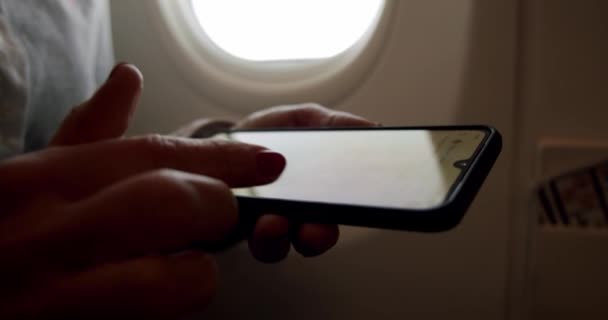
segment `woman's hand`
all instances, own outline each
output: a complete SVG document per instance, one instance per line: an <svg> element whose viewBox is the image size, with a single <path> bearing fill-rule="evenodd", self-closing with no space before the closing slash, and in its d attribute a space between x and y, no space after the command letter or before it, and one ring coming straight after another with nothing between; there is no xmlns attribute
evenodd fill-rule
<svg viewBox="0 0 608 320"><path fill-rule="evenodd" d="M252 253L259 260L269 262L278 261L286 257L292 244L296 251L306 257L313 257L324 253L337 243L339 236L339 229L337 225L329 225L309 223L299 224L292 223L286 217L269 213L260 218L249 240L249 246ZM279 106L256 112L235 125L235 129L273 128L284 127L339 127L362 126L372 126L376 124L360 117L341 111L331 110L314 103L305 103L307 104Z"/></svg>
<svg viewBox="0 0 608 320"><path fill-rule="evenodd" d="M269 213L260 217L249 239L250 250L257 259L264 262L278 262L286 257L292 245L297 252L307 257L317 256L325 252L335 245L339 236L339 226L308 223L302 224L296 224L277 214ZM346 112L331 110L314 103L280 106L258 111L234 125L234 129L272 128L287 127L338 127L361 126L377 126L377 124ZM192 135L196 132L214 131L215 127L227 127L230 123L223 121L215 121L204 119L200 119L183 128L178 134Z"/></svg>
<svg viewBox="0 0 608 320"><path fill-rule="evenodd" d="M257 185L272 182L279 176L285 164L283 157L261 147L239 143L154 136L122 138L142 87L142 77L135 67L122 65L117 67L110 78L91 99L75 109L66 120L48 148L39 152L23 155L0 163L0 254L2 258L0 269L0 318L46 318L125 317L173 317L197 310L208 303L217 286L217 271L213 258L201 252L183 252L191 243L210 244L222 240L237 224L237 208L230 188Z"/></svg>

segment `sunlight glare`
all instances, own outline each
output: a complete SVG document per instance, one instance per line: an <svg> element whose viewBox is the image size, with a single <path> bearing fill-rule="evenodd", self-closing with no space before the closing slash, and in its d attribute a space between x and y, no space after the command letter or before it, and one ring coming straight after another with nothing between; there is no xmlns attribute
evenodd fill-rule
<svg viewBox="0 0 608 320"><path fill-rule="evenodd" d="M203 30L214 43L228 53L242 59L254 61L275 61L320 59L333 57L349 49L372 27L384 4L384 0L191 0L194 12Z"/></svg>

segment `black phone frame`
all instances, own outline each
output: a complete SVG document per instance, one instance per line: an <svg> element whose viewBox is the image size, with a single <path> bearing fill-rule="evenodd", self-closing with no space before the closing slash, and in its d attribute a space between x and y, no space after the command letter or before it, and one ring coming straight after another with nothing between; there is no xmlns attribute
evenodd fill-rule
<svg viewBox="0 0 608 320"><path fill-rule="evenodd" d="M453 125L449 126L382 127L351 127L329 128L273 128L234 130L227 133L243 132L292 131L325 131L408 130L440 130L444 131L459 130L471 130L487 132L484 140L478 147L463 173L459 177L442 204L433 208L425 209L398 209L394 208L339 204L243 196L236 196L242 220L252 221L263 213L272 213L282 215L296 222L308 222L357 226L421 232L439 232L449 230L458 225L478 192L502 150L502 138L500 134L495 128L481 125Z"/></svg>

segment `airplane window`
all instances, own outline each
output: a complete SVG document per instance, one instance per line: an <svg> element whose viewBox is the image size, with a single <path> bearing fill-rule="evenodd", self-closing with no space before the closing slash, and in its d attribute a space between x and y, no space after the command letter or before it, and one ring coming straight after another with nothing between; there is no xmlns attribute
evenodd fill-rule
<svg viewBox="0 0 608 320"><path fill-rule="evenodd" d="M259 107L290 102L313 101L332 106L346 97L369 75L390 36L400 1L395 0L151 0L142 2L150 11L150 16L159 34L158 40L173 66L177 67L190 85L194 86L201 95L220 105L238 112L251 112Z"/></svg>
<svg viewBox="0 0 608 320"><path fill-rule="evenodd" d="M276 61L322 59L337 56L356 44L374 24L383 7L384 0L256 0L192 0L191 5L201 28L216 45L233 56L250 61Z"/></svg>

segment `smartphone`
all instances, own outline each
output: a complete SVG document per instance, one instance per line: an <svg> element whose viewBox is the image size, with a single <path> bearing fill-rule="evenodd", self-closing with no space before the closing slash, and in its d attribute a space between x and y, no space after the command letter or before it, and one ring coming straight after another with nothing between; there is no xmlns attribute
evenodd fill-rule
<svg viewBox="0 0 608 320"><path fill-rule="evenodd" d="M426 232L436 232L450 229L458 225L499 155L502 145L500 133L493 128L485 126L445 126L441 127L397 127L241 130L227 133L222 138L264 146L283 154L287 161L287 166L278 180L272 184L251 188L235 189L241 215L251 217L263 213L275 213L300 222L328 223Z"/></svg>

